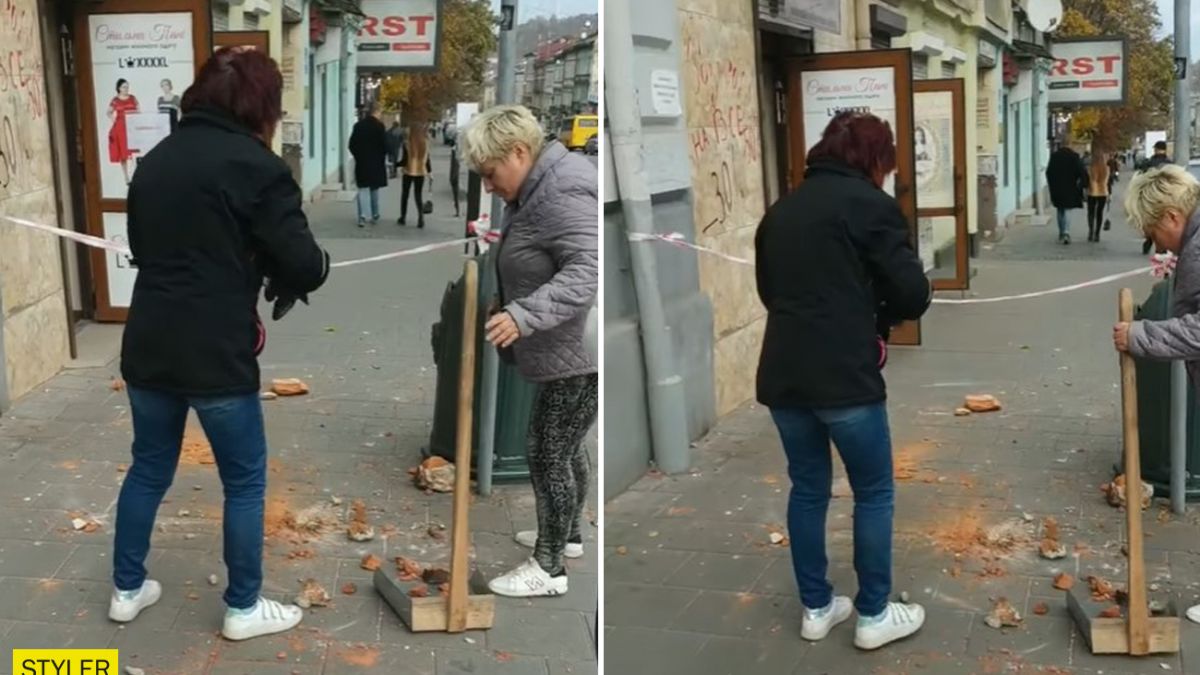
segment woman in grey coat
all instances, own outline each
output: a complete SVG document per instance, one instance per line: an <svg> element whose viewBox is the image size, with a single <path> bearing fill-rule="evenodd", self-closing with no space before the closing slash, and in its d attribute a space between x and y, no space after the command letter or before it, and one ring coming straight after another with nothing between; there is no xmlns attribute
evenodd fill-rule
<svg viewBox="0 0 1200 675"><path fill-rule="evenodd" d="M552 596L567 593L568 583L563 559L583 556L581 521L589 478L589 459L581 443L596 419L598 400L598 368L584 340L585 325L598 290L598 185L596 168L587 158L569 152L559 141L544 142L542 129L528 109L520 106L498 106L479 114L460 135L464 160L479 173L486 187L507 201L497 259L500 296L485 328L488 340L498 348L503 359L515 362L524 377L540 385L527 437L529 467L537 505L538 530L517 533L517 541L535 551L529 560L489 584L493 592L510 597Z"/></svg>

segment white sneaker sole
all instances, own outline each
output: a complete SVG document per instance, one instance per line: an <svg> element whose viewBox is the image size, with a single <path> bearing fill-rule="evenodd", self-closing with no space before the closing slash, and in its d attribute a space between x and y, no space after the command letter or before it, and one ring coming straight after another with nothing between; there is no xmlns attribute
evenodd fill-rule
<svg viewBox="0 0 1200 675"><path fill-rule="evenodd" d="M240 641L288 631L299 625L303 618L302 612L292 620L280 623L266 624L258 622L239 622L231 627L227 622L222 629L222 635L227 639L233 641Z"/></svg>
<svg viewBox="0 0 1200 675"><path fill-rule="evenodd" d="M868 639L863 638L856 632L854 644L859 649L865 651L872 651L887 645L910 637L918 632L924 624L924 618L920 623L913 625L910 630L897 634L882 635Z"/></svg>
<svg viewBox="0 0 1200 675"><path fill-rule="evenodd" d="M497 579L489 583L489 589L497 595L514 598L549 597L554 597L566 594L568 590L567 577L553 578L547 585L538 590L522 589L511 589L497 583Z"/></svg>
<svg viewBox="0 0 1200 675"><path fill-rule="evenodd" d="M835 597L831 620L826 624L815 626L806 620L802 624L801 635L803 639L811 641L819 641L827 637L833 628L849 619L853 614L853 604L848 598L843 602L839 602L839 598Z"/></svg>
<svg viewBox="0 0 1200 675"><path fill-rule="evenodd" d="M156 604L161 597L161 586L157 581L145 580L143 590L147 593L144 602L120 606L110 601L110 607L109 616L110 620L121 623L127 623L133 621L143 610Z"/></svg>
<svg viewBox="0 0 1200 675"><path fill-rule="evenodd" d="M582 543L567 543L563 552L564 557L571 559L577 559L583 557L584 553L584 548ZM536 544L536 533L533 533L533 538L531 540L522 536L528 534L524 532L516 534L515 540L524 547L531 549L535 548Z"/></svg>

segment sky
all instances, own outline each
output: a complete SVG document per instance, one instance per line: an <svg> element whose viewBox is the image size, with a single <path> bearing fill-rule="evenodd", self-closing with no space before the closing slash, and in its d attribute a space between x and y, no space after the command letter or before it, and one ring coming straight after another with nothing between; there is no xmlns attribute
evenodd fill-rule
<svg viewBox="0 0 1200 675"><path fill-rule="evenodd" d="M1160 16L1163 26L1161 33L1164 37L1174 33L1174 0L1157 0ZM1193 2L1191 14L1191 54L1193 62L1200 59L1200 16Z"/></svg>
<svg viewBox="0 0 1200 675"><path fill-rule="evenodd" d="M518 22L538 16L571 16L581 14L598 14L598 8L599 0L518 0ZM492 0L498 14L500 5L500 0Z"/></svg>

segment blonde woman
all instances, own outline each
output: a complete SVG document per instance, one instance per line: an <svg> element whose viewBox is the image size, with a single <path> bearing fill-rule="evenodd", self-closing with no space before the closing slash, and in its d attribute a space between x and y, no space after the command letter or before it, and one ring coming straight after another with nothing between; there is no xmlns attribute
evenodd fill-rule
<svg viewBox="0 0 1200 675"><path fill-rule="evenodd" d="M403 146L400 162L403 171L401 215L397 222L398 225L405 226L406 222L410 190L415 193L415 200L418 216L418 228L425 228L423 190L426 178L433 172L429 150L429 140L424 127L418 125L410 128Z"/></svg>
<svg viewBox="0 0 1200 675"><path fill-rule="evenodd" d="M1105 210L1110 194L1111 180L1110 182L1111 171L1106 153L1094 149L1088 171L1088 187L1087 218L1089 235L1088 242L1099 242L1104 218Z"/></svg>
<svg viewBox="0 0 1200 675"><path fill-rule="evenodd" d="M586 500L590 462L581 442L596 419L598 399L598 368L584 340L586 322L597 293L598 269L597 244L598 186L596 169L588 159L570 152L558 141L545 142L543 130L527 108L501 105L480 113L460 135L463 159L480 174L485 186L506 201L497 259L499 296L485 328L487 339L500 350L502 359L515 363L523 377L540 385L527 437L528 459L536 503L538 530L517 533L516 541L534 550L529 560L489 584L494 593L511 597L555 596L568 592L564 556L574 558L584 554L580 523Z"/></svg>
<svg viewBox="0 0 1200 675"><path fill-rule="evenodd" d="M1127 352L1138 358L1161 360L1185 360L1192 387L1200 387L1200 259L1200 213L1197 208L1200 197L1200 182L1182 167L1168 164L1137 175L1132 179L1125 198L1125 207L1129 222L1160 250L1178 255L1175 271L1175 291L1171 318L1159 321L1137 321L1130 323L1118 323L1114 328L1114 343L1118 351ZM1187 618L1200 624L1200 604L1187 609Z"/></svg>

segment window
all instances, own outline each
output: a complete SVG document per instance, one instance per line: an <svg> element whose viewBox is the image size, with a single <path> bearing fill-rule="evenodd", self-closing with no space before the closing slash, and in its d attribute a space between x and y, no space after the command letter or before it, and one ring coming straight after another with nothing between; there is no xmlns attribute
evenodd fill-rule
<svg viewBox="0 0 1200 675"><path fill-rule="evenodd" d="M316 123L314 99L315 91L315 52L309 49L307 61L307 77L306 106L308 110L308 140L309 158L316 158L316 136L315 129Z"/></svg>
<svg viewBox="0 0 1200 675"><path fill-rule="evenodd" d="M598 119L594 118L581 117L579 120L579 128L598 128Z"/></svg>
<svg viewBox="0 0 1200 675"><path fill-rule="evenodd" d="M258 30L260 25L260 15L255 12L249 12L244 15L244 30Z"/></svg>
<svg viewBox="0 0 1200 675"><path fill-rule="evenodd" d="M1007 187L1010 182L1010 174L1009 149L1013 146L1009 141L1009 128L1008 119L1009 113L1008 94L1002 95L1001 116L1001 122L1003 126L1003 142L1001 152L1003 167L1003 186Z"/></svg>
<svg viewBox="0 0 1200 675"><path fill-rule="evenodd" d="M923 80L928 78L928 56L921 54L913 54L912 61L912 70L913 78Z"/></svg>
<svg viewBox="0 0 1200 675"><path fill-rule="evenodd" d="M941 63L942 77L946 79L952 79L957 77L956 70L956 64L948 61L944 61Z"/></svg>

